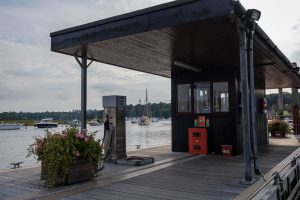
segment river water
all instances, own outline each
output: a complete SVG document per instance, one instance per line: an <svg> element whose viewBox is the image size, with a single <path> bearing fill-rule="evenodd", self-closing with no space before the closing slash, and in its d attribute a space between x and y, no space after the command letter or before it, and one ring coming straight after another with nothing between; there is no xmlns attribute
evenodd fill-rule
<svg viewBox="0 0 300 200"><path fill-rule="evenodd" d="M28 127L20 130L14 130L0 131L0 170L3 169L11 168L10 163L13 162L24 162L23 166L34 165L38 163L33 157L25 158L27 154L27 150L28 146L34 142L34 138L38 136L44 137L46 130L33 127ZM126 122L126 146L127 151L130 151L136 149L136 145L141 145L141 149L143 149L158 146L166 145L171 143L171 121L159 121L152 124L148 126L140 126L136 124L131 124L130 122ZM87 126L88 131L97 131L96 138L102 139L103 135L103 125L99 126ZM52 130L60 132L66 128L65 126L60 126Z"/></svg>

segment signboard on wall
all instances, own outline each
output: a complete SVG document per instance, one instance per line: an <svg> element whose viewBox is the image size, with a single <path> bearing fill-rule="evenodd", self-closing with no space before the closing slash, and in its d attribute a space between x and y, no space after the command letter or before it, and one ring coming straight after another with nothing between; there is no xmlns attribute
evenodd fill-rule
<svg viewBox="0 0 300 200"><path fill-rule="evenodd" d="M206 119L205 121L205 116L198 116L198 123L199 127L205 127Z"/></svg>

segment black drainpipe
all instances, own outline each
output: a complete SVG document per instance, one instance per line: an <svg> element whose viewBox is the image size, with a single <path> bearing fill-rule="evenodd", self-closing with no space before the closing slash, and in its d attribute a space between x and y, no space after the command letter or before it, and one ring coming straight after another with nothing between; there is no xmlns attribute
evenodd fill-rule
<svg viewBox="0 0 300 200"><path fill-rule="evenodd" d="M247 45L246 32L245 28L239 26L237 30L238 30L239 39L240 53L240 72L241 88L241 92L242 114L242 119L243 141L243 146L244 160L245 168L244 175L244 179L243 183L246 184L250 184L252 181L251 160L251 151L250 130L250 121L249 116L250 118L249 105L248 79L247 60L247 50L246 52Z"/></svg>
<svg viewBox="0 0 300 200"><path fill-rule="evenodd" d="M250 21L247 25L247 59L249 71L249 79L250 91L251 111L251 120L252 130L251 128L252 136L252 158L254 162L254 171L256 175L260 175L259 163L257 149L257 130L256 117L257 109L255 92L254 75L254 71L253 50L253 37L255 30L256 24L254 21Z"/></svg>

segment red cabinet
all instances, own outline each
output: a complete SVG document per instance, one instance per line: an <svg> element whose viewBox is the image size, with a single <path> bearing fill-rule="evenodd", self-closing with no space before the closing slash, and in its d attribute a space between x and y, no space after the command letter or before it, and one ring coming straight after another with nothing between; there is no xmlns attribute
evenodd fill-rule
<svg viewBox="0 0 300 200"><path fill-rule="evenodd" d="M188 129L189 141L189 153L194 154L206 155L207 153L207 132L206 128L190 128Z"/></svg>

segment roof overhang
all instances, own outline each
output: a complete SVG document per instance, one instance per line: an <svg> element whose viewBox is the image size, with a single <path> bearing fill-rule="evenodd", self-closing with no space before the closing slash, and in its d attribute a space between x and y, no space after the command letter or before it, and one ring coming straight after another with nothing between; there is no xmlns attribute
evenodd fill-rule
<svg viewBox="0 0 300 200"><path fill-rule="evenodd" d="M236 29L236 25L233 19L241 17L245 10L239 2L228 0L182 0L168 3L122 15L51 33L51 50L57 52L69 55L81 57L84 50L88 59L121 67L158 75L166 77L171 77L171 71L174 70L174 61L178 60L199 66L204 69L223 67L239 66L239 41ZM266 79L266 88L293 87L300 87L300 82L299 75L288 60L263 31L260 27L257 27L254 42L254 52L256 76Z"/></svg>

